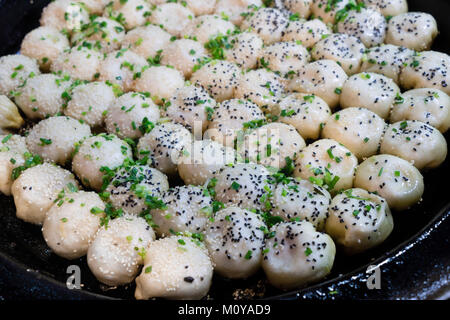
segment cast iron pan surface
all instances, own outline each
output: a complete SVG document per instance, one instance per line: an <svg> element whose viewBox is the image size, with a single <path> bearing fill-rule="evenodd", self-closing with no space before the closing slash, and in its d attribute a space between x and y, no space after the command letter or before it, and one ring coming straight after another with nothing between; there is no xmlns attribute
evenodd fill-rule
<svg viewBox="0 0 450 320"><path fill-rule="evenodd" d="M425 191L422 202L406 212L394 212L394 230L390 236L381 246L360 255L347 257L338 251L332 273L320 283L298 291L290 292L281 292L268 284L262 271L246 281L228 280L215 276L208 298L213 299L231 299L235 298L254 299L301 299L312 300L341 299L422 299L444 297L449 289L450 259L449 235L450 231L450 194L449 189L450 158L440 168L425 173ZM135 285L110 289L100 284L88 269L85 258L69 261L55 255L46 245L41 233L41 228L24 222L16 218L13 197L0 196L0 300L21 299L133 299ZM42 8L50 1L46 0L0 0L0 55L16 53L25 34L37 26ZM450 53L450 21L447 16L450 11L450 3L445 0L409 0L410 11L424 11L432 14L438 22L440 33L432 50ZM65 283L69 275L66 271L69 265L78 265L81 269L82 290L68 290ZM381 289L368 290L366 283L368 276L366 270L369 265L381 266Z"/></svg>

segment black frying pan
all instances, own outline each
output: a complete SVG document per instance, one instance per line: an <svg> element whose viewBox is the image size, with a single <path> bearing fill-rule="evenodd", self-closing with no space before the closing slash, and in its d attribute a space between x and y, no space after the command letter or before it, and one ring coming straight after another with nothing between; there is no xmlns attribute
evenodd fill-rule
<svg viewBox="0 0 450 320"><path fill-rule="evenodd" d="M268 285L262 272L245 281L227 280L215 276L209 296L214 299L232 299L236 294L242 298L316 299L400 299L415 298L420 299L442 297L450 287L449 282L450 266L450 248L449 244L450 224L450 159L438 169L425 173L425 191L422 203L405 212L394 213L395 230L384 244L368 252L354 257L348 257L338 252L332 273L320 283L302 290L284 293ZM39 227L23 222L15 217L15 210L12 198L0 195L0 299L95 299L118 298L128 299L134 297L134 284L109 291L97 281L88 269L85 257L71 262L57 256L46 246ZM50 1L46 0L0 0L0 56L17 52L24 35L32 29L38 26L41 10ZM450 53L450 2L443 0L409 0L410 10L429 12L437 19L440 32L433 49L439 51ZM71 264L80 265L83 290L67 290L65 283L67 278L66 269ZM366 270L368 265L381 265L381 290L369 290L366 285Z"/></svg>

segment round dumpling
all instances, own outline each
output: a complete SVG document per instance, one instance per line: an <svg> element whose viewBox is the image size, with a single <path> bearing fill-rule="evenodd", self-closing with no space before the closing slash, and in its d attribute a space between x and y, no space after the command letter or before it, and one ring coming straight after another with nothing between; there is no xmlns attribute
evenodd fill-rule
<svg viewBox="0 0 450 320"><path fill-rule="evenodd" d="M258 8L262 6L262 0L218 0L215 6L215 13L228 18L228 20L238 26L241 24L245 17L254 13Z"/></svg>
<svg viewBox="0 0 450 320"><path fill-rule="evenodd" d="M321 139L307 146L300 151L295 161L295 166L294 177L299 177L303 179L307 179L312 182L327 189L330 193L334 194L339 190L351 188L353 184L355 170L358 164L357 158L345 147L336 141L329 139Z"/></svg>
<svg viewBox="0 0 450 320"><path fill-rule="evenodd" d="M247 16L244 20L241 25L241 30L248 30L255 33L260 36L263 41L267 45L280 41L289 21L285 14L281 11L277 9L273 8L261 8L254 13Z"/></svg>
<svg viewBox="0 0 450 320"><path fill-rule="evenodd" d="M252 70L242 75L237 83L235 91L235 98L246 100L249 100L256 104L264 110L270 113L276 111L276 108L284 92L285 88L281 78L276 74L265 69L259 69L255 70Z"/></svg>
<svg viewBox="0 0 450 320"><path fill-rule="evenodd" d="M158 199L162 193L168 190L169 186L167 177L162 173L156 169L152 168L147 165L123 165L117 169L114 175L104 191L108 194L108 198L114 207L128 213L137 215L149 211L149 207L153 205L152 200Z"/></svg>
<svg viewBox="0 0 450 320"><path fill-rule="evenodd" d="M234 24L218 15L215 14L211 15L203 15L195 18L187 25L186 30L183 31L183 34L198 41L202 44L206 44L209 40L213 39L219 35L224 35L231 34L235 28Z"/></svg>
<svg viewBox="0 0 450 320"><path fill-rule="evenodd" d="M140 276L136 278L136 287L135 296L138 300L158 297L170 299L184 299L189 300L196 299L200 299L207 294L211 285L213 273L213 266L204 245L188 237L172 236L173 237L163 238L151 243L147 250L145 257L145 262Z"/></svg>
<svg viewBox="0 0 450 320"><path fill-rule="evenodd" d="M175 122L183 125L192 132L197 135L201 135L206 128L214 110L216 103L206 90L201 87L197 87L190 85L192 86L185 86L176 90L169 102L169 106L167 107L165 112L167 116Z"/></svg>
<svg viewBox="0 0 450 320"><path fill-rule="evenodd" d="M315 60L327 59L335 61L339 64L348 75L351 75L359 72L365 50L365 47L358 38L344 34L337 33L328 36L316 43L311 52L312 56Z"/></svg>
<svg viewBox="0 0 450 320"><path fill-rule="evenodd" d="M359 38L364 45L369 48L382 44L384 42L386 35L386 20L382 14L372 9L364 8L358 10L351 10L343 21L337 22L337 28L338 32L347 34Z"/></svg>
<svg viewBox="0 0 450 320"><path fill-rule="evenodd" d="M125 29L118 21L103 17L97 17L86 25L83 25L81 29L74 32L71 38L72 47L78 46L92 48L103 53L107 53L119 49L122 41L125 35Z"/></svg>
<svg viewBox="0 0 450 320"><path fill-rule="evenodd" d="M313 0L283 0L281 1L285 8L297 15L301 18L307 18L310 16L311 12L311 7Z"/></svg>
<svg viewBox="0 0 450 320"><path fill-rule="evenodd" d="M59 201L59 194L64 190L72 188L76 188L78 184L73 174L69 171L52 164L44 163L24 170L18 178L12 184L11 190L16 208L16 214L18 218L27 222L41 225L45 218L47 212L54 203Z"/></svg>
<svg viewBox="0 0 450 320"><path fill-rule="evenodd" d="M450 125L450 97L445 93L437 89L416 89L405 92L397 98L391 113L390 120L391 123L398 122L405 120L418 120L434 127L443 133L449 129Z"/></svg>
<svg viewBox="0 0 450 320"><path fill-rule="evenodd" d="M379 196L362 189L355 188L346 190L342 193L335 196L331 202L329 209L329 216L326 221L325 230L347 254L355 254L365 251L382 243L390 234L394 228L392 215L386 200Z"/></svg>
<svg viewBox="0 0 450 320"><path fill-rule="evenodd" d="M284 168L287 162L287 158L291 159L295 158L296 154L306 145L305 141L293 126L286 124L277 122L273 122L262 126L245 134L242 141L237 140L237 151L245 161L262 164L262 165L277 168Z"/></svg>
<svg viewBox="0 0 450 320"><path fill-rule="evenodd" d="M243 130L245 126L254 123L260 122L264 123L266 121L263 113L257 105L247 100L235 99L227 100L217 105L212 116L208 126L208 130L204 133L204 137L220 143L228 147L234 148L234 142L239 132Z"/></svg>
<svg viewBox="0 0 450 320"><path fill-rule="evenodd" d="M64 116L57 116L42 120L32 128L26 138L27 147L30 152L34 154L38 154L43 160L57 163L64 166L69 160L70 161L74 151L76 143L91 135L90 127L86 124L83 124L72 118Z"/></svg>
<svg viewBox="0 0 450 320"><path fill-rule="evenodd" d="M260 67L268 68L286 78L287 77L298 72L303 66L309 62L310 58L310 54L306 48L294 42L278 42L265 47L261 56Z"/></svg>
<svg viewBox="0 0 450 320"><path fill-rule="evenodd" d="M263 49L263 42L261 38L257 35L249 32L242 32L230 38L229 42L232 47L224 50L224 54L227 60L236 64L236 65L244 70L252 69L255 68L262 53Z"/></svg>
<svg viewBox="0 0 450 320"><path fill-rule="evenodd" d="M108 135L103 133L84 140L75 152L72 163L72 170L78 177L86 187L90 187L97 191L102 188L104 171L103 166L112 170L121 165L126 158L132 158L132 154L130 146L125 142L121 140L114 135Z"/></svg>
<svg viewBox="0 0 450 320"><path fill-rule="evenodd" d="M214 11L215 6L216 2L215 0L186 0L186 6L197 16L205 15L213 13Z"/></svg>
<svg viewBox="0 0 450 320"><path fill-rule="evenodd" d="M404 210L419 202L422 196L424 189L424 185L423 178L419 171L409 162L395 156L382 154L370 157L359 165L356 171L354 183L354 187L364 189L370 192L375 192L386 200L390 208L398 210Z"/></svg>
<svg viewBox="0 0 450 320"><path fill-rule="evenodd" d="M82 121L92 127L99 127L103 125L106 112L115 99L114 91L112 85L109 85L104 82L92 82L90 83L82 84L74 88L71 98L64 110L65 115Z"/></svg>
<svg viewBox="0 0 450 320"><path fill-rule="evenodd" d="M14 169L17 168L25 163L25 156L28 155L28 151L26 145L25 137L19 135L13 134L6 135L0 135L0 192L7 196L11 195L11 187L13 182L12 175Z"/></svg>
<svg viewBox="0 0 450 320"><path fill-rule="evenodd" d="M401 70L409 60L414 53L415 52L409 49L388 44L386 44L368 49L366 52L367 59L363 59L363 63L361 67L361 71L381 74L389 78L390 78L398 84L399 82L399 77Z"/></svg>
<svg viewBox="0 0 450 320"><path fill-rule="evenodd" d="M130 91L133 87L135 75L137 75L143 68L147 66L147 61L142 57L130 50L126 49L121 49L121 50L110 52L100 64L99 69L99 74L98 79L102 81L107 81L120 87L124 91Z"/></svg>
<svg viewBox="0 0 450 320"><path fill-rule="evenodd" d="M107 285L112 286L124 285L132 282L138 273L141 265L144 263L144 259L148 246L155 240L155 234L151 228L144 219L136 216L126 214L109 222L106 228L100 228L97 233L87 252L87 262L90 270L99 281Z"/></svg>
<svg viewBox="0 0 450 320"><path fill-rule="evenodd" d="M450 58L447 54L434 51L427 51L425 52L417 53L411 58L412 62L406 65L401 72L399 79L401 86L406 89L421 88L431 88L438 89L450 95Z"/></svg>
<svg viewBox="0 0 450 320"><path fill-rule="evenodd" d="M386 128L386 124L383 119L376 114L369 110L364 108L347 108L332 115L325 124L322 133L322 137L335 140L346 146L358 159L363 159L376 154L380 145L384 132Z"/></svg>
<svg viewBox="0 0 450 320"><path fill-rule="evenodd" d="M389 20L385 42L391 44L401 46L418 51L428 50L430 49L434 39L438 34L437 23L433 16L429 14L420 12L407 12L400 14L393 17Z"/></svg>
<svg viewBox="0 0 450 320"><path fill-rule="evenodd" d="M181 4L175 3L165 3L157 6L152 12L148 20L153 24L161 27L172 35L178 37L184 35L187 27L190 22L194 17L192 11L185 7Z"/></svg>
<svg viewBox="0 0 450 320"><path fill-rule="evenodd" d="M42 70L48 70L53 60L57 58L63 51L70 48L69 39L57 29L49 26L41 26L29 32L22 41L20 51L24 55L33 58L37 60Z"/></svg>
<svg viewBox="0 0 450 320"><path fill-rule="evenodd" d="M447 155L447 144L444 136L435 128L422 122L413 120L414 121L405 121L399 122L389 125L383 138L381 145L380 152L384 154L391 154L404 159L412 163L417 169L430 168L434 168L443 163Z"/></svg>
<svg viewBox="0 0 450 320"><path fill-rule="evenodd" d="M153 221L156 225L155 230L159 236L164 237L174 233L181 232L199 233L203 231L207 222L211 215L210 208L213 201L211 197L204 194L204 190L202 187L185 185L172 188L166 191L161 194L161 201L166 205L162 208L154 209L150 211Z"/></svg>
<svg viewBox="0 0 450 320"><path fill-rule="evenodd" d="M257 272L261 265L262 257L262 247L264 243L264 231L266 228L264 224L257 214L247 210L232 206L217 212L213 222L208 225L205 232L205 242L212 260L215 266L215 271L222 276L235 279L246 278Z"/></svg>
<svg viewBox="0 0 450 320"><path fill-rule="evenodd" d="M116 134L119 138L128 138L135 139L140 137L151 129L157 122L160 118L160 112L158 107L152 100L141 93L129 92L114 100L107 110L105 121L106 130L110 133Z"/></svg>
<svg viewBox="0 0 450 320"><path fill-rule="evenodd" d="M47 5L43 10L40 20L40 24L43 26L48 26L53 27L59 30L65 30L70 31L81 28L81 26L89 22L89 13L82 4L75 1L69 0L56 0Z"/></svg>
<svg viewBox="0 0 450 320"><path fill-rule="evenodd" d="M15 91L24 83L27 79L32 78L40 73L38 64L36 60L23 55L17 54L12 55L8 55L0 57L0 94L6 95L12 97L17 95Z"/></svg>
<svg viewBox="0 0 450 320"><path fill-rule="evenodd" d="M375 9L379 11L387 18L392 17L408 12L408 5L407 0L363 0L360 2L364 3L367 8Z"/></svg>
<svg viewBox="0 0 450 320"><path fill-rule="evenodd" d="M147 26L138 27L134 29L127 32L122 42L122 48L128 48L132 51L136 53L146 59L153 58L157 55L160 50L164 50L169 43L170 43L171 35L158 26L152 25L145 25Z"/></svg>
<svg viewBox="0 0 450 320"><path fill-rule="evenodd" d="M105 16L114 19L118 21L128 30L133 29L146 23L147 17L151 14L150 9L150 5L148 1L144 0L114 0L107 5L105 11Z"/></svg>
<svg viewBox="0 0 450 320"><path fill-rule="evenodd" d="M105 205L98 195L94 192L78 191L64 194L48 211L45 219L43 223L42 231L44 239L53 252L59 256L72 260L83 256L87 253L88 248L101 224L101 220L104 216Z"/></svg>
<svg viewBox="0 0 450 320"><path fill-rule="evenodd" d="M224 166L231 163L234 163L235 157L235 152L233 148L223 146L223 145L217 142L209 140L198 140L200 141L195 141L188 147L184 148L179 159L178 170L180 176L186 185L203 185L210 179Z"/></svg>
<svg viewBox="0 0 450 320"><path fill-rule="evenodd" d="M204 47L200 42L189 39L180 39L169 43L162 53L161 64L166 65L174 66L177 70L181 71L186 78L190 77L193 69L197 62L202 60L207 57L207 53Z"/></svg>
<svg viewBox="0 0 450 320"><path fill-rule="evenodd" d="M71 1L76 2L83 3L91 15L92 14L100 15L102 14L105 7L110 1L111 0L73 0Z"/></svg>
<svg viewBox="0 0 450 320"><path fill-rule="evenodd" d="M80 47L67 50L54 59L50 68L51 72L66 74L75 79L93 81L98 73L101 61L103 57L98 51L86 48L87 47Z"/></svg>
<svg viewBox="0 0 450 320"><path fill-rule="evenodd" d="M72 83L67 76L63 78L53 74L39 74L41 75L28 79L22 88L17 92L21 93L15 97L15 102L28 118L33 119L42 119L59 114L63 111L63 108L66 103L66 99L63 97L65 91L66 93Z"/></svg>
<svg viewBox="0 0 450 320"><path fill-rule="evenodd" d="M342 10L344 10L353 2L350 0L341 0L337 1L321 0L312 0L311 11L314 16L322 21L327 24L329 23L334 24L339 21L336 21L336 14Z"/></svg>
<svg viewBox="0 0 450 320"><path fill-rule="evenodd" d="M228 165L222 168L216 175L217 180L215 186L216 200L223 202L226 205L234 205L244 209L259 209L263 210L267 207L270 207L270 201L269 196L273 191L274 187L272 178L268 169L261 165L249 163L239 163Z"/></svg>
<svg viewBox="0 0 450 320"><path fill-rule="evenodd" d="M241 70L233 63L227 61L217 60L213 60L203 66L198 70L193 73L190 80L192 84L201 86L209 92L209 93L216 101L221 102L233 97L239 78L241 74Z"/></svg>
<svg viewBox="0 0 450 320"><path fill-rule="evenodd" d="M307 48L311 48L324 37L332 32L325 23L318 19L314 19L307 21L291 21L285 30L282 37L282 41L294 41L298 44L302 45Z"/></svg>
<svg viewBox="0 0 450 320"><path fill-rule="evenodd" d="M368 109L384 119L389 118L390 111L396 100L400 92L400 88L395 83L392 79L386 77L375 73L361 73L349 77L343 85L340 100L340 104L342 108L361 107Z"/></svg>
<svg viewBox="0 0 450 320"><path fill-rule="evenodd" d="M328 207L331 201L331 196L325 189L306 180L302 179L300 180L294 179L289 181L286 183L279 183L276 187L272 198L273 206L271 213L274 215L282 217L285 221L291 221L297 219L308 221L318 230L323 230L328 214Z"/></svg>
<svg viewBox="0 0 450 320"><path fill-rule="evenodd" d="M134 87L134 91L145 92L150 92L153 100L159 104L170 99L172 97L176 90L184 86L184 78L181 72L173 68L170 68L166 66L152 66L147 69L135 80Z"/></svg>
<svg viewBox="0 0 450 320"><path fill-rule="evenodd" d="M329 274L332 268L334 261L336 249L333 240L326 234L318 232L314 229L313 225L306 221L299 222L288 222L280 223L271 228L274 233L273 237L266 239L264 249L264 258L262 264L263 269L270 283L274 286L281 289L286 290L302 287L309 283L315 282L323 278Z"/></svg>
<svg viewBox="0 0 450 320"><path fill-rule="evenodd" d="M140 158L147 156L149 157L154 167L166 174L171 175L176 174L178 161L180 153L183 149L191 144L192 140L191 133L186 128L179 124L169 122L158 125L150 132L141 137L137 146L138 153Z"/></svg>
<svg viewBox="0 0 450 320"><path fill-rule="evenodd" d="M280 110L279 117L279 121L291 125L296 128L296 129L304 139L316 139L319 137L321 129L330 116L331 112L329 107L325 101L318 96L299 93L293 93L281 100L279 104Z"/></svg>
<svg viewBox="0 0 450 320"><path fill-rule="evenodd" d="M320 60L308 64L301 69L298 73L298 76L291 81L288 87L291 91L295 91L297 92L316 95L323 99L333 110L339 103L340 96L339 95L339 91L347 79L347 76L345 72L335 61L329 60Z"/></svg>

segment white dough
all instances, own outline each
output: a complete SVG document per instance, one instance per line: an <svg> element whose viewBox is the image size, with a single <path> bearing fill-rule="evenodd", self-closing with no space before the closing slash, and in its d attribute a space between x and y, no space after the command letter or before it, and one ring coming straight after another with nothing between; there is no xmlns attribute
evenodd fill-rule
<svg viewBox="0 0 450 320"><path fill-rule="evenodd" d="M49 71L57 73L59 72L64 75L68 75L74 79L93 81L99 70L100 63L103 57L98 51L82 47L67 50L60 54L52 63Z"/></svg>
<svg viewBox="0 0 450 320"><path fill-rule="evenodd" d="M408 63L403 69L400 75L399 80L401 85L404 89L425 88L433 88L438 89L450 95L450 58L447 54L434 51L424 51L413 56Z"/></svg>
<svg viewBox="0 0 450 320"><path fill-rule="evenodd" d="M230 38L229 42L232 46L232 48L224 50L224 54L227 60L234 63L238 66L244 70L252 69L255 68L262 54L263 42L261 38L257 35L249 32L242 32Z"/></svg>
<svg viewBox="0 0 450 320"><path fill-rule="evenodd" d="M382 14L375 10L363 8L359 10L351 10L348 15L344 20L337 23L337 28L338 32L354 36L360 39L365 46L369 48L375 46L382 44L384 42L386 35L386 20Z"/></svg>
<svg viewBox="0 0 450 320"><path fill-rule="evenodd" d="M328 214L328 207L331 201L331 197L328 191L321 187L303 179L299 180L294 179L284 183L279 183L276 187L273 197L273 205L272 214L282 217L285 221L290 221L293 219L299 219L307 221L314 225L317 230L323 230Z"/></svg>
<svg viewBox="0 0 450 320"><path fill-rule="evenodd" d="M89 268L96 278L101 282L110 286L116 286L128 284L135 278L139 271L139 267L144 263L147 248L155 238L154 232L143 218L130 215L124 215L109 222L107 228L103 227L99 229L92 243L89 247L87 254L87 260Z"/></svg>
<svg viewBox="0 0 450 320"><path fill-rule="evenodd" d="M109 199L114 207L130 214L138 215L149 210L147 198L148 195L155 198L159 198L163 192L168 190L169 186L167 176L156 169L152 168L147 165L134 165L128 166L124 165L117 169L108 186L105 190L109 195Z"/></svg>
<svg viewBox="0 0 450 320"><path fill-rule="evenodd" d="M400 94L400 89L393 80L377 73L361 73L349 77L342 88L340 102L341 108L360 107L368 109L384 119L388 119L392 107L398 94Z"/></svg>
<svg viewBox="0 0 450 320"><path fill-rule="evenodd" d="M208 179L213 178L216 173L225 165L234 162L235 158L235 149L228 147L226 147L219 143L211 140L201 140L199 141L195 141L189 146L184 148L179 159L178 169L180 177L181 177L186 185L204 185Z"/></svg>
<svg viewBox="0 0 450 320"><path fill-rule="evenodd" d="M178 161L182 149L191 144L192 140L191 133L186 128L179 124L169 122L158 125L150 132L140 138L137 148L140 157L148 156L152 162L153 166L167 175L172 175L176 174Z"/></svg>
<svg viewBox="0 0 450 320"><path fill-rule="evenodd" d="M336 13L346 8L346 7L352 0L333 1L325 0L312 0L311 9L313 15L322 21L327 24L329 23L334 24L336 23Z"/></svg>
<svg viewBox="0 0 450 320"><path fill-rule="evenodd" d="M204 137L220 143L228 147L234 148L234 142L239 132L243 130L244 124L253 121L265 121L265 116L258 106L250 101L238 99L230 99L232 100L227 100L217 105L208 126L208 130L204 132Z"/></svg>
<svg viewBox="0 0 450 320"><path fill-rule="evenodd" d="M324 127L322 133L322 137L335 140L346 146L357 158L362 159L369 157L377 153L379 147L386 127L384 120L376 114L369 110L364 108L346 108L330 116Z"/></svg>
<svg viewBox="0 0 450 320"><path fill-rule="evenodd" d="M162 29L158 26L152 25L148 25L146 26L138 27L134 29L127 32L122 42L122 48L128 48L139 55L146 59L150 57L152 58L155 57L160 50L164 50L169 43L170 43L171 35L167 32Z"/></svg>
<svg viewBox="0 0 450 320"><path fill-rule="evenodd" d="M202 44L204 44L219 35L224 35L231 34L235 28L234 24L224 19L218 15L215 14L211 15L203 15L198 17L194 19L187 25L185 30L183 30L183 34L198 41Z"/></svg>
<svg viewBox="0 0 450 320"><path fill-rule="evenodd" d="M444 136L436 129L431 126L419 121L414 120L410 121L401 121L390 125L387 129L382 142L380 152L384 154L391 154L404 159L412 163L417 169L430 168L435 168L443 163L447 155L447 143Z"/></svg>
<svg viewBox="0 0 450 320"><path fill-rule="evenodd" d="M267 168L261 165L249 163L236 163L238 164L228 165L222 168L216 175L217 182L215 186L216 200L223 202L226 205L234 205L244 209L265 209L269 204L268 199L268 194L273 191L274 187L270 173Z"/></svg>
<svg viewBox="0 0 450 320"><path fill-rule="evenodd" d="M0 94L7 95L8 97L12 97L16 95L15 92L27 79L32 78L40 74L39 67L37 61L24 55L18 54L8 55L0 57Z"/></svg>
<svg viewBox="0 0 450 320"><path fill-rule="evenodd" d="M82 25L89 22L89 14L87 10L81 4L71 0L57 0L50 3L43 9L40 20L40 24L43 26L48 26L53 27L59 30L63 30L70 31L81 28Z"/></svg>
<svg viewBox="0 0 450 320"><path fill-rule="evenodd" d="M24 170L20 176L13 182L11 190L16 208L16 214L18 218L27 222L39 225L43 223L47 212L57 199L59 193L70 185L77 187L78 185L73 174L69 171L52 164L44 163Z"/></svg>
<svg viewBox="0 0 450 320"><path fill-rule="evenodd" d="M112 102L112 104L108 107L105 119L105 124L107 132L115 134L120 138L128 138L135 139L141 137L149 128L144 126L150 122L156 124L160 117L160 112L158 107L151 99L140 93L130 92L121 96Z"/></svg>
<svg viewBox="0 0 450 320"><path fill-rule="evenodd" d="M121 140L114 135L110 134L108 135L103 133L96 136L93 136L83 141L74 155L72 163L72 170L78 177L85 186L90 187L97 191L101 189L103 182L102 178L105 172L101 171L102 167L107 167L112 170L121 165L126 158L132 158L132 154L130 146L125 142Z"/></svg>
<svg viewBox="0 0 450 320"><path fill-rule="evenodd" d="M72 83L68 77L62 77L52 74L40 74L35 77L28 79L23 87L17 91L21 93L14 98L17 105L25 114L29 119L42 119L62 113L63 107L66 103L65 99L63 97L63 93L67 91Z"/></svg>
<svg viewBox="0 0 450 320"><path fill-rule="evenodd" d="M7 196L11 195L11 187L13 182L12 175L13 169L23 165L25 161L25 155L28 151L26 146L25 137L20 136L15 134L9 134L7 135L0 135L0 192Z"/></svg>
<svg viewBox="0 0 450 320"><path fill-rule="evenodd" d="M327 121L331 114L330 108L324 100L318 96L299 93L293 93L282 99L279 104L280 110L279 117L280 115L279 121L291 125L296 128L296 129L304 139L316 139L320 136L321 126Z"/></svg>
<svg viewBox="0 0 450 320"><path fill-rule="evenodd" d="M277 9L273 8L260 8L259 10L245 18L241 25L241 30L247 30L256 34L259 35L266 45L281 41L280 40L287 26L289 21L285 14L281 11Z"/></svg>
<svg viewBox="0 0 450 320"><path fill-rule="evenodd" d="M317 42L312 50L312 57L316 60L327 59L335 61L339 64L348 75L351 75L359 72L365 50L365 47L358 38L345 34L335 33Z"/></svg>
<svg viewBox="0 0 450 320"><path fill-rule="evenodd" d="M38 154L45 161L54 162L61 165L64 165L71 160L75 147L76 143L90 136L91 132L90 128L87 124L83 124L72 118L64 116L57 116L42 120L32 128L26 138L27 147L30 152L34 154Z"/></svg>
<svg viewBox="0 0 450 320"><path fill-rule="evenodd" d="M210 287L213 274L213 266L205 248L203 244L199 243L188 237L174 236L157 240L150 245L147 251L144 265L140 275L136 280L136 285L135 298L139 300L144 299L148 299L157 297L170 299L187 300L200 299L208 293Z"/></svg>
<svg viewBox="0 0 450 320"><path fill-rule="evenodd" d="M106 112L115 99L114 91L112 85L109 85L104 82L90 82L92 83L82 84L74 88L71 99L68 103L64 111L65 115L80 120L84 123L86 123L92 127L99 127L103 125Z"/></svg>
<svg viewBox="0 0 450 320"><path fill-rule="evenodd" d="M105 206L103 202L98 195L94 192L76 191L78 192L65 193L63 197L48 210L42 229L43 236L47 244L55 254L69 260L77 259L85 255L100 225L105 213L96 211L104 210Z"/></svg>
<svg viewBox="0 0 450 320"><path fill-rule="evenodd" d="M285 88L281 77L274 73L265 69L258 69L256 70L252 70L242 75L237 83L235 91L235 98L246 100L249 100L258 105L263 111L271 113L275 111L278 104L285 90Z"/></svg>
<svg viewBox="0 0 450 320"><path fill-rule="evenodd" d="M364 3L367 8L375 9L379 11L386 17L392 17L408 12L408 5L407 0L363 0L360 2Z"/></svg>
<svg viewBox="0 0 450 320"><path fill-rule="evenodd" d="M356 171L354 185L357 188L361 188L371 192L375 192L386 200L390 207L397 210L403 210L407 209L420 201L424 190L424 186L423 177L418 170L409 162L395 156L382 154L375 156L369 158L360 164Z"/></svg>
<svg viewBox="0 0 450 320"><path fill-rule="evenodd" d="M262 254L261 250L264 242L264 234L262 230L266 227L257 214L237 207L232 206L217 212L213 222L208 225L205 234L205 242L212 260L215 265L215 271L219 274L225 277L235 279L246 278L254 274L260 268L262 259Z"/></svg>
<svg viewBox="0 0 450 320"><path fill-rule="evenodd" d="M307 48L311 48L324 37L332 32L325 23L318 19L314 19L307 21L291 21L285 30L282 37L282 41L294 41L298 44L300 44Z"/></svg>
<svg viewBox="0 0 450 320"><path fill-rule="evenodd" d="M278 42L265 47L261 56L260 67L265 67L275 72L280 73L281 76L286 77L292 74L296 74L304 65L308 63L311 57L306 48L294 42Z"/></svg>
<svg viewBox="0 0 450 320"><path fill-rule="evenodd" d="M420 89L414 89L403 93L396 102L392 110L390 118L390 123L398 122L404 120L417 120L433 126L443 133L444 133L450 128L450 97L445 93L437 89L431 89L424 88Z"/></svg>
<svg viewBox="0 0 450 320"><path fill-rule="evenodd" d="M165 3L159 5L153 10L149 18L150 22L155 25L160 26L169 33L174 36L180 36L184 35L186 29L191 20L195 17L193 12L179 3Z"/></svg>
<svg viewBox="0 0 450 320"><path fill-rule="evenodd" d="M314 229L313 225L305 221L299 222L286 222L275 225L272 229L275 233L274 237L265 240L265 254L262 264L264 271L270 283L276 287L285 290L293 289L303 287L309 283L316 282L323 278L330 273L334 261L336 249L333 240L326 234L318 232Z"/></svg>
<svg viewBox="0 0 450 320"><path fill-rule="evenodd" d="M177 186L161 193L161 199L167 207L159 209L154 209L150 211L153 221L156 225L155 230L158 235L162 237L169 236L175 232L184 232L199 233L203 231L208 220L211 216L210 207L213 201L210 196L205 195L202 187L185 185L181 186Z"/></svg>
<svg viewBox="0 0 450 320"><path fill-rule="evenodd" d="M146 23L147 17L151 14L150 10L151 6L146 0L129 0L125 1L121 0L113 0L106 8L104 14L107 17L112 18L119 21L127 30L133 29Z"/></svg>
<svg viewBox="0 0 450 320"><path fill-rule="evenodd" d="M65 50L70 48L69 39L57 29L49 26L41 26L29 32L22 41L20 52L24 55L33 58L37 60L42 70L48 70L53 60Z"/></svg>
<svg viewBox="0 0 450 320"><path fill-rule="evenodd" d="M289 90L297 92L317 95L327 103L331 109L335 108L338 105L340 96L336 91L337 88L342 88L343 84L347 80L347 76L345 72L335 61L329 60L319 60L306 65L298 72L298 76L293 79L288 86Z"/></svg>
<svg viewBox="0 0 450 320"><path fill-rule="evenodd" d="M258 8L262 6L262 0L217 0L215 8L215 13L222 16L226 16L231 22L238 26L243 22L245 16L253 14Z"/></svg>
<svg viewBox="0 0 450 320"><path fill-rule="evenodd" d="M321 139L309 145L301 150L295 161L295 166L294 177L299 177L303 179L307 179L314 183L327 189L331 194L335 194L339 190L351 188L353 184L355 170L358 164L357 158L345 147L334 140L328 139Z"/></svg>
<svg viewBox="0 0 450 320"><path fill-rule="evenodd" d="M198 70L193 73L190 80L192 84L201 86L208 91L213 98L218 102L221 102L229 99L233 97L239 79L241 75L241 70L233 63L227 61L217 60L213 60L203 66Z"/></svg>
<svg viewBox="0 0 450 320"><path fill-rule="evenodd" d="M237 143L237 151L243 159L266 166L277 168L282 168L286 166L286 157L293 159L300 150L306 146L305 141L293 126L287 124L274 122L262 126L245 134L242 141L238 140Z"/></svg>
<svg viewBox="0 0 450 320"><path fill-rule="evenodd" d="M346 190L342 193L334 197L329 208L329 216L326 222L325 230L347 254L355 254L365 251L382 243L390 234L394 227L392 215L386 200L379 196L368 192L365 190L356 188Z"/></svg>
<svg viewBox="0 0 450 320"><path fill-rule="evenodd" d="M386 43L405 47L417 51L429 50L430 49L434 39L438 34L437 23L433 16L429 14L420 12L407 12L395 16L389 20L387 32L385 41Z"/></svg>
<svg viewBox="0 0 450 320"><path fill-rule="evenodd" d="M154 102L160 104L170 99L178 88L184 87L184 78L182 73L176 69L165 66L153 66L142 72L142 74L135 81L133 88L135 91L142 92L150 92L151 95Z"/></svg>

